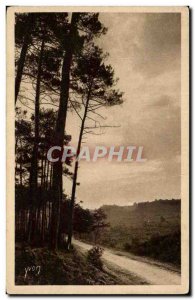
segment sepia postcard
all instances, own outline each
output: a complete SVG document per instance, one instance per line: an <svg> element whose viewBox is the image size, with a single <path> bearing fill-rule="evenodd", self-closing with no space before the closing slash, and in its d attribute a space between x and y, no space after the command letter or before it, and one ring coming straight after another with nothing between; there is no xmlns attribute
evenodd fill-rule
<svg viewBox="0 0 195 300"><path fill-rule="evenodd" d="M6 11L7 17L7 283L7 294L115 295L147 294L188 294L190 289L189 266L189 69L189 7L89 7L9 6Z"/></svg>

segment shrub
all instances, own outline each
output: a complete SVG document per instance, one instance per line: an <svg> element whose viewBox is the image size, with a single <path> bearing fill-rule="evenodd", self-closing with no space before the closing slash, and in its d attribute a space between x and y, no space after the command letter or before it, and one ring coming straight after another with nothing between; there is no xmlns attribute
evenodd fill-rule
<svg viewBox="0 0 195 300"><path fill-rule="evenodd" d="M136 245L136 244L133 245L130 251L137 255L146 256L154 258L165 262L172 263L178 265L180 265L181 261L181 235L180 231L162 236L153 236L147 241L140 243Z"/></svg>
<svg viewBox="0 0 195 300"><path fill-rule="evenodd" d="M87 259L89 263L90 263L99 269L102 269L103 267L103 263L101 259L103 252L103 248L102 248L98 246L95 246L88 251Z"/></svg>

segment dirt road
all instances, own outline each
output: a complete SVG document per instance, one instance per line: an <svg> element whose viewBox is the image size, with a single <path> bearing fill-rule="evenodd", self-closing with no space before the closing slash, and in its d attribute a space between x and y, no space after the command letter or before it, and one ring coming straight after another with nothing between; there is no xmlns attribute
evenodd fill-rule
<svg viewBox="0 0 195 300"><path fill-rule="evenodd" d="M132 259L128 257L118 255L113 252L109 249L104 249L103 258L103 260L131 273L134 274L149 284L158 285L179 285L181 280L181 278L180 274L160 267L149 263L136 260ZM76 240L74 240L74 244L79 247L82 251L86 251L90 249L91 249L92 245L87 244L83 242Z"/></svg>

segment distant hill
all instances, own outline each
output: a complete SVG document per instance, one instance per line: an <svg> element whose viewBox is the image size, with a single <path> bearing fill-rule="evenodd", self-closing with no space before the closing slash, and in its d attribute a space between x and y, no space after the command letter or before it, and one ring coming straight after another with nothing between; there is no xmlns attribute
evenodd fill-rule
<svg viewBox="0 0 195 300"><path fill-rule="evenodd" d="M135 203L130 206L104 205L101 208L107 216L107 221L110 226L104 230L102 229L98 242L102 245L120 250L124 250L137 255L146 256L165 262L172 263L178 266L180 265L181 253L181 233L180 229L181 217L181 199L173 199L171 200L157 200L150 202ZM92 236L88 235L85 239L92 240Z"/></svg>
<svg viewBox="0 0 195 300"><path fill-rule="evenodd" d="M135 203L131 206L105 205L101 207L106 214L108 222L110 223L110 227L137 227L141 227L147 224L158 223L162 224L166 223L174 225L180 225L181 207L181 199L172 200L156 200L151 202L147 202Z"/></svg>
<svg viewBox="0 0 195 300"><path fill-rule="evenodd" d="M172 200L157 200L150 202L135 203L131 206L105 205L101 207L107 216L107 220L110 225L106 232L102 233L102 237L100 243L107 246L118 249L122 249L138 255L149 256L162 261L174 263L176 265L180 265L180 260L181 256L180 252L181 246L180 232L181 214L181 199Z"/></svg>

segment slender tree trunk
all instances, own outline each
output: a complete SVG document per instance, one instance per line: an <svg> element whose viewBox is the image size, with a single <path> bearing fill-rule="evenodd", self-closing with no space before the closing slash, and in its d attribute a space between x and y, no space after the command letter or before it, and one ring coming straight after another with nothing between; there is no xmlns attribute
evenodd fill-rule
<svg viewBox="0 0 195 300"><path fill-rule="evenodd" d="M42 156L41 161L41 189L43 189L43 188L44 184L43 186L44 178L44 159Z"/></svg>
<svg viewBox="0 0 195 300"><path fill-rule="evenodd" d="M23 184L22 175L23 175L22 172L23 174L22 170L23 172L22 166L22 162L20 162L20 183L21 187Z"/></svg>
<svg viewBox="0 0 195 300"><path fill-rule="evenodd" d="M48 203L49 214L48 219L48 232L50 232L51 222L51 218L52 204L50 200Z"/></svg>
<svg viewBox="0 0 195 300"><path fill-rule="evenodd" d="M41 237L42 243L44 243L45 235L45 229L46 215L46 204L44 201L42 208L42 227L41 225L42 228L41 233Z"/></svg>
<svg viewBox="0 0 195 300"><path fill-rule="evenodd" d="M50 177L49 182L49 189L52 189L52 185L53 173L53 166L51 163L50 170L49 179Z"/></svg>
<svg viewBox="0 0 195 300"><path fill-rule="evenodd" d="M47 162L47 158L45 157L43 165L44 165L43 168L43 189L45 189L46 181L46 176Z"/></svg>
<svg viewBox="0 0 195 300"><path fill-rule="evenodd" d="M39 133L39 112L40 88L41 78L42 64L44 49L44 37L42 41L41 47L38 66L37 80L36 87L35 108L35 134L34 145L33 150L31 167L30 182L30 187L32 200L29 218L29 224L28 241L30 242L33 238L34 233L36 224L36 206L35 208L36 197L38 185L38 153Z"/></svg>
<svg viewBox="0 0 195 300"><path fill-rule="evenodd" d="M34 17L32 13L30 13L28 19L28 21L26 25L26 32L24 36L24 40L21 51L19 61L18 59L18 64L16 76L15 81L15 103L17 102L17 98L19 93L21 81L22 80L23 70L25 62L26 56L30 42L31 38L31 33L33 26L33 19Z"/></svg>
<svg viewBox="0 0 195 300"><path fill-rule="evenodd" d="M70 75L70 69L72 61L72 57L74 50L75 45L74 44L75 34L77 29L76 26L78 14L73 12L70 26L69 41L66 52L64 57L62 69L62 75L60 96L60 100L55 132L55 136L54 140L55 144L63 148L64 140L64 136L66 121L68 102L69 95ZM60 218L60 212L62 196L62 164L61 159L53 165L53 186L54 196L52 208L51 236L50 237L50 246L52 249L56 249L58 245L58 238Z"/></svg>
<svg viewBox="0 0 195 300"><path fill-rule="evenodd" d="M27 211L25 208L24 213L25 213L24 220L24 236L26 240L26 236L27 222Z"/></svg>
<svg viewBox="0 0 195 300"><path fill-rule="evenodd" d="M45 189L48 190L48 186L49 176L50 165L48 160L47 162L47 170L45 175L46 177Z"/></svg>
<svg viewBox="0 0 195 300"><path fill-rule="evenodd" d="M68 237L67 244L67 248L70 249L72 241L73 227L73 221L74 209L76 190L77 182L77 178L79 165L78 156L80 152L81 147L82 139L85 123L86 118L87 116L88 106L90 98L91 90L91 85L89 89L89 90L85 107L84 115L82 121L81 126L78 143L77 150L77 156L74 169L74 173L73 180L71 198L70 204L69 219Z"/></svg>

